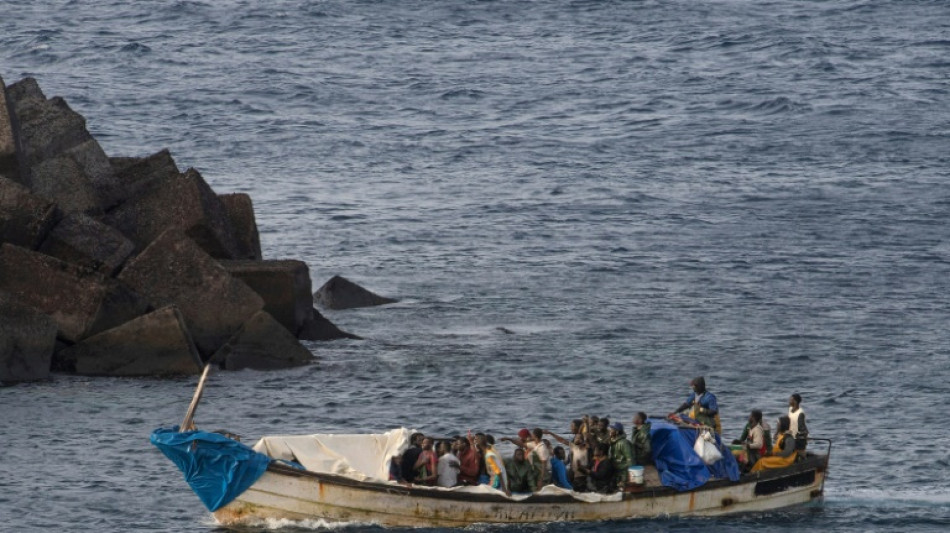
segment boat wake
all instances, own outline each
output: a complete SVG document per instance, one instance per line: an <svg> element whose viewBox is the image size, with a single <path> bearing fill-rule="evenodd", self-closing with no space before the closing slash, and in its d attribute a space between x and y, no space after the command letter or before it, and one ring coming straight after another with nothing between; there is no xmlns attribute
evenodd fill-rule
<svg viewBox="0 0 950 533"><path fill-rule="evenodd" d="M242 523L236 530L240 531L244 529L257 531L261 529L271 531L291 530L294 531L304 530L309 531L327 531L354 528L367 528L369 527L378 528L379 526L375 524L366 522L343 522L329 521L321 519L310 519L298 520L266 518L268 519L250 520ZM220 526L211 516L209 525ZM227 526L231 529L235 526Z"/></svg>
<svg viewBox="0 0 950 533"><path fill-rule="evenodd" d="M877 506L881 504L905 506L943 506L950 505L950 490L943 488L936 488L932 489L902 490L875 489L826 490L825 497L825 505L829 506L842 505L870 505Z"/></svg>

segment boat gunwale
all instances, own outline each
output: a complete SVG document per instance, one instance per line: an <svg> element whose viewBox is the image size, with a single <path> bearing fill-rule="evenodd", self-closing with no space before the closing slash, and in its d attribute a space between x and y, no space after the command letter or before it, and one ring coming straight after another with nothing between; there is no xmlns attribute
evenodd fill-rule
<svg viewBox="0 0 950 533"><path fill-rule="evenodd" d="M267 470L279 475L312 478L321 482L374 492L382 492L406 496L485 503L547 504L566 503L612 503L608 502L587 502L576 498L569 494L533 494L525 499L513 500L499 494L489 494L436 490L426 487L409 487L376 481L362 481L336 474L308 471L272 460ZM671 487L663 486L631 490L623 492L622 500L662 497L677 494L714 490L729 486L735 486L791 476L812 470L822 472L827 468L828 455L809 454L807 458L785 467L744 474L735 482L728 479L713 479L701 486L687 491L679 491Z"/></svg>

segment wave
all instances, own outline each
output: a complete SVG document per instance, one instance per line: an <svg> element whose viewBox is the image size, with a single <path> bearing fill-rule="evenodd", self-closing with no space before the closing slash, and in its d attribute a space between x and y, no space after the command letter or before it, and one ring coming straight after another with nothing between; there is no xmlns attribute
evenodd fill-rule
<svg viewBox="0 0 950 533"><path fill-rule="evenodd" d="M372 527L376 525L370 522L333 522L321 519L289 520L291 519L272 519L254 520L241 524L243 529L249 527L262 528L266 530L297 529L316 530L314 531L327 530L336 530L354 527ZM212 518L207 525L212 526L219 526L220 524Z"/></svg>

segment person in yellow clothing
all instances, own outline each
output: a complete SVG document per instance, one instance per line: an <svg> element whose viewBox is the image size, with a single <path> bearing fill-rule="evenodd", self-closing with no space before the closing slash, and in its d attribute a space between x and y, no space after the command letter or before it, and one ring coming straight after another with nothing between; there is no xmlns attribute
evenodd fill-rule
<svg viewBox="0 0 950 533"><path fill-rule="evenodd" d="M778 418L777 435L774 442L771 456L760 458L755 464L749 472L756 472L768 469L785 467L794 463L797 455L794 436L790 435L790 420L788 416L782 416Z"/></svg>

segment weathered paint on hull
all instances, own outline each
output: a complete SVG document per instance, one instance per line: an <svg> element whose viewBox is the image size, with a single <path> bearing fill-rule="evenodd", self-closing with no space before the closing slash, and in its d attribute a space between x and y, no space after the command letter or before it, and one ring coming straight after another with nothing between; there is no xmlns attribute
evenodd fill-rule
<svg viewBox="0 0 950 533"><path fill-rule="evenodd" d="M410 497L405 490L394 487L390 490L372 490L312 477L290 475L269 471L237 499L214 513L215 518L222 524L235 524L270 518L295 520L322 519L333 522L373 523L385 526L433 526L446 527L465 526L475 523L523 523L573 521L594 521L665 516L712 516L735 513L765 511L807 503L821 497L825 468L816 468L813 481L768 494L756 494L757 479L724 484L689 492L673 492L665 490L658 493L627 495L622 501L589 503L569 498L538 503L503 501L472 501L458 498L430 497L416 489Z"/></svg>

